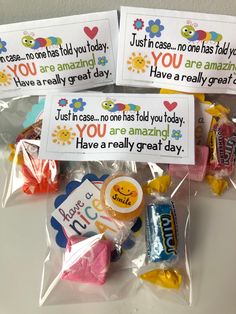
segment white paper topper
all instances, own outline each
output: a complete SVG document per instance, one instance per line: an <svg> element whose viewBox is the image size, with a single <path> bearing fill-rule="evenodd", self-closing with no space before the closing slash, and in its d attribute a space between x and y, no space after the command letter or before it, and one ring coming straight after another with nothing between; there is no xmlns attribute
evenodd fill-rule
<svg viewBox="0 0 236 314"><path fill-rule="evenodd" d="M40 158L44 159L89 161L90 160L130 160L148 162L146 161L170 163L194 164L194 97L190 95L174 94L170 95L144 94L116 94L94 93L76 93L72 94L50 95L46 98L40 148Z"/></svg>
<svg viewBox="0 0 236 314"><path fill-rule="evenodd" d="M232 31L236 26L236 17L187 12L174 11L128 7L122 7L121 12L120 31L118 55L117 82L118 85L129 85L147 87L159 87L190 92L227 93L236 93L236 39Z"/></svg>
<svg viewBox="0 0 236 314"><path fill-rule="evenodd" d="M71 91L84 89L114 83L116 72L116 63L118 32L117 11L109 11L82 15L19 23L0 26L0 92L2 96L7 97L13 95L21 95L27 93L45 94L49 92L62 91Z"/></svg>

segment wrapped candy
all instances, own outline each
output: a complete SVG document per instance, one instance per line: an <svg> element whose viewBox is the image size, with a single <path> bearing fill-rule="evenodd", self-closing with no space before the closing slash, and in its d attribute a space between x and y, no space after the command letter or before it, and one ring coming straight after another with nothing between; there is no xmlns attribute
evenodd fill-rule
<svg viewBox="0 0 236 314"><path fill-rule="evenodd" d="M146 192L146 193L150 194L154 192L160 193L166 193L171 183L171 178L169 174L164 174L150 181L146 184L144 185L144 189Z"/></svg>
<svg viewBox="0 0 236 314"><path fill-rule="evenodd" d="M23 156L22 173L24 180L22 188L24 193L31 195L34 194L39 194L43 193L56 192L59 188L59 162L52 160L44 160L38 159L39 141L31 140L21 140L21 149Z"/></svg>
<svg viewBox="0 0 236 314"><path fill-rule="evenodd" d="M181 285L182 281L182 277L181 273L177 270L173 269L155 269L140 275L139 277L143 280L145 280L156 285L160 286L164 288L173 289L179 289Z"/></svg>
<svg viewBox="0 0 236 314"><path fill-rule="evenodd" d="M175 216L173 203L169 202L158 202L158 203L147 205L146 224L146 232L147 250L147 254L150 262L158 262L172 259L176 257L177 253L177 237Z"/></svg>
<svg viewBox="0 0 236 314"><path fill-rule="evenodd" d="M87 239L83 237L74 236L69 238L66 249L64 262L63 263L63 271L60 279L66 280L100 285L104 284L106 280L106 275L109 267L111 250L112 246L110 241L101 239L96 236Z"/></svg>
<svg viewBox="0 0 236 314"><path fill-rule="evenodd" d="M226 190L227 190L229 185L227 180L223 178L217 178L217 176L209 175L207 177L208 184L211 186L212 191L215 195L219 196Z"/></svg>
<svg viewBox="0 0 236 314"><path fill-rule="evenodd" d="M16 139L16 143L18 143L20 140L25 139L39 140L41 136L42 122L42 120L40 120L36 122L22 131L21 133L17 135Z"/></svg>
<svg viewBox="0 0 236 314"><path fill-rule="evenodd" d="M29 195L50 193L58 191L60 182L59 173L59 162L54 160L42 160L38 158L40 143L42 120L39 120L19 133L16 137L16 144L9 144L10 153L8 160L12 162L12 170L10 174L13 178L9 179L10 185L6 184L6 188L3 197L3 205L4 207L9 198L16 190L21 189L25 194ZM16 185L14 181L17 181L18 185ZM17 178L21 180L14 180Z"/></svg>
<svg viewBox="0 0 236 314"><path fill-rule="evenodd" d="M210 156L209 157L209 171L221 171L224 175L229 175L233 172L235 160L236 133L236 126L225 117L221 117L218 122L213 125L209 137Z"/></svg>
<svg viewBox="0 0 236 314"><path fill-rule="evenodd" d="M211 126L208 137L209 154L208 167L208 173L207 180L214 194L219 195L226 191L228 187L228 177L233 173L235 165L236 132L236 125L228 119L229 109L221 105L216 105L209 108L207 112L212 115L212 121Z"/></svg>
<svg viewBox="0 0 236 314"><path fill-rule="evenodd" d="M194 181L198 181L200 182L204 180L206 174L207 168L208 158L208 154L209 150L207 146L203 146L197 145L195 147L195 165L188 165L170 164L169 167L169 172L172 176L180 178L184 176L188 173L189 175L190 180Z"/></svg>

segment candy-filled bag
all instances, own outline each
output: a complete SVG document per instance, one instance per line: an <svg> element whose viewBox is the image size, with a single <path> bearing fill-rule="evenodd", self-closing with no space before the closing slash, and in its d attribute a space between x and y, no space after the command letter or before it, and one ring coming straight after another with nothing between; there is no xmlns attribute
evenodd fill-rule
<svg viewBox="0 0 236 314"><path fill-rule="evenodd" d="M146 284L158 295L166 294L170 299L175 300L176 295L187 303L191 303L191 285L187 254L187 235L189 216L189 183L186 177L172 180L168 173L168 167L162 165L121 161L98 162L69 162L66 167L67 184L56 197L51 194L48 200L47 223L47 240L49 252L44 263L40 299L40 304L50 304L92 302L121 299L136 294L138 289L147 283L143 276L151 269L147 267L146 256L152 256L151 251L158 240L158 234L151 236L151 227L152 217L148 224L147 217L151 204L156 204L159 200L164 204L166 199L170 207L176 204L178 213L176 216L172 215L171 219L179 220L178 227L172 235L176 240L170 238L170 226L165 225L169 238L165 240L174 246L175 258L168 259L170 252L160 254L163 260L155 261L153 270L164 270L167 277L172 273L172 287L169 279L168 286L157 286L152 283ZM149 232L149 238L145 238Z"/></svg>
<svg viewBox="0 0 236 314"><path fill-rule="evenodd" d="M209 133L208 139L209 151L208 172L207 179L212 191L215 195L219 196L225 192L229 187L230 183L234 184L233 180L235 179L235 162L236 140L236 124L229 120L228 116L230 111L228 108L221 105L214 105L208 109L208 113L212 116L212 120L211 127Z"/></svg>
<svg viewBox="0 0 236 314"><path fill-rule="evenodd" d="M201 132L196 131L196 137L199 132L199 138L195 137L195 141L199 144L195 146L195 165L189 165L169 164L169 172L172 177L180 178L187 174L191 182L191 192L192 196L204 197L208 197L212 198L219 197L223 199L235 199L236 175L235 163L236 141L236 137L235 110L233 106L230 107L219 104L214 104L208 101L201 110L203 110L204 114L200 119L205 126L201 128ZM209 122L205 124L204 119Z"/></svg>
<svg viewBox="0 0 236 314"><path fill-rule="evenodd" d="M39 200L44 195L58 191L60 183L60 173L59 162L52 160L41 160L38 158L39 152L41 133L44 102L44 98L32 97L11 98L9 101L1 101L0 126L0 133L1 155L4 160L4 167L6 173L2 198L2 206L4 207L9 205L20 204L34 200L35 201Z"/></svg>
<svg viewBox="0 0 236 314"><path fill-rule="evenodd" d="M206 109L206 111L211 118L211 124L209 129L207 142L208 154L207 162L205 162L206 167L205 172L205 182L201 184L192 184L192 189L195 191L194 194L199 196L218 197L225 199L235 199L236 175L235 163L236 141L236 125L234 122L233 116L231 112L233 107L230 109L228 106L224 106L220 104L213 104Z"/></svg>
<svg viewBox="0 0 236 314"><path fill-rule="evenodd" d="M48 193L54 193L59 190L60 180L60 171L59 162L54 160L42 160L38 158L40 144L40 140L28 139L21 139L14 145L12 145L11 162L11 166L8 171L5 182L5 187L3 192L2 201L3 208L4 207L9 204L28 202L30 197L34 197L34 201L40 200L40 196L45 195Z"/></svg>

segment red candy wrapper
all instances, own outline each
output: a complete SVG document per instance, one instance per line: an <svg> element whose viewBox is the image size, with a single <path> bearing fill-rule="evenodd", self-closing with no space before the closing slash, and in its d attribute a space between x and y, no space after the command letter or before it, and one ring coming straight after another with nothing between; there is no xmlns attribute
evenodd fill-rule
<svg viewBox="0 0 236 314"><path fill-rule="evenodd" d="M22 131L16 138L16 142L17 144L20 140L25 139L39 140L41 137L42 120L39 120L27 128Z"/></svg>
<svg viewBox="0 0 236 314"><path fill-rule="evenodd" d="M211 130L209 134L208 143L210 150L209 160L209 164L208 169L210 173L220 172L222 176L228 176L233 172L234 168L235 158L236 136L236 125L229 121L225 115L224 117L219 119L216 123L213 124Z"/></svg>
<svg viewBox="0 0 236 314"><path fill-rule="evenodd" d="M52 192L56 192L59 188L59 165L58 161L52 160L42 160L38 159L39 141L35 140L21 140L20 145L21 143L21 148L24 162L22 166L22 172L24 179L24 183L22 187L24 193L29 194L36 194Z"/></svg>

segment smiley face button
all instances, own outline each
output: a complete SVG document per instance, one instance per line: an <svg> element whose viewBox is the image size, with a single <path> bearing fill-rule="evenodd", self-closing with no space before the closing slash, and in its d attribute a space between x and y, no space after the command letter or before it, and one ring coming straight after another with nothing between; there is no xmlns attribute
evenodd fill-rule
<svg viewBox="0 0 236 314"><path fill-rule="evenodd" d="M108 210L109 215L119 220L130 220L134 218L139 216L144 206L144 202L143 193L142 189L140 185L134 178L126 176L118 175L110 177L105 181L103 186L101 190L101 195L102 203Z"/></svg>

